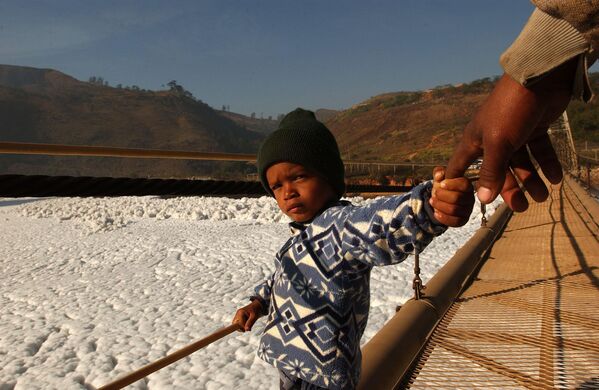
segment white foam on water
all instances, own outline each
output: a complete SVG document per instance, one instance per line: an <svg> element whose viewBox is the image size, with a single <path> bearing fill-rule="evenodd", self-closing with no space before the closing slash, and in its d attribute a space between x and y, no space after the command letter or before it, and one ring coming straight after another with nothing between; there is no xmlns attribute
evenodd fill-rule
<svg viewBox="0 0 599 390"><path fill-rule="evenodd" d="M158 197L118 197L114 198L86 198L0 199L0 268L3 275L0 296L0 389L79 389L98 387L228 325L237 309L245 304L254 287L273 272L274 254L289 236L288 221L270 197L233 199L212 197L187 197L163 199ZM134 389L278 389L277 370L258 359L256 352L263 320L259 320L251 332L233 334L128 387ZM412 296L413 261L412 257L400 265L374 269L372 273L370 318L362 343L370 339L395 312L395 307ZM481 225L478 202L469 223L462 228L450 230L433 241L421 256L421 275L425 283ZM369 203L361 198L351 198L354 204ZM500 203L496 201L489 209L490 214Z"/></svg>

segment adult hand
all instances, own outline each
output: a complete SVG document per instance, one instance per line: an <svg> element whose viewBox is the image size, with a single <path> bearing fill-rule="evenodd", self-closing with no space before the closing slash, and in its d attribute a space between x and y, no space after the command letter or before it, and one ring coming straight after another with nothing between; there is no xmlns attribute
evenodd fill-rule
<svg viewBox="0 0 599 390"><path fill-rule="evenodd" d="M546 178L553 184L559 183L562 178L561 166L547 134L548 126L559 117L565 109L570 99L577 62L576 57L551 71L529 88L524 87L506 74L502 76L488 97L465 128L461 142L455 150L449 162L445 177L452 178L462 176L469 165L478 157L483 157L478 184L477 196L482 203L488 203L494 200L500 193L509 207L516 211L527 210L528 202L518 183L517 179L537 203L548 198L548 190L532 163L530 155L534 157Z"/></svg>

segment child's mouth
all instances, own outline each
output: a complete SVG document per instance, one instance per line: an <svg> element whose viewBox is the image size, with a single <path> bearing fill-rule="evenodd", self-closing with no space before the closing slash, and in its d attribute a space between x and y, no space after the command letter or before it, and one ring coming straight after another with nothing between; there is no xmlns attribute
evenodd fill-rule
<svg viewBox="0 0 599 390"><path fill-rule="evenodd" d="M287 211L291 213L294 212L298 212L303 206L300 204L294 204L290 206Z"/></svg>

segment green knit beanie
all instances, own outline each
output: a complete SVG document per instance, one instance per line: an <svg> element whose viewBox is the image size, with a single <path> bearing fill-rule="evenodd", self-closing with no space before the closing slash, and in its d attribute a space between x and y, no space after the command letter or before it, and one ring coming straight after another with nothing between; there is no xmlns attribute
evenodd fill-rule
<svg viewBox="0 0 599 390"><path fill-rule="evenodd" d="M257 159L258 171L262 184L268 193L274 196L268 184L266 177L266 170L272 165L279 162L290 162L302 165L311 170L319 173L327 179L339 198L345 193L344 168L337 143L333 135L327 127L316 119L312 111L298 108L287 114L281 121L278 129L267 137L261 146Z"/></svg>

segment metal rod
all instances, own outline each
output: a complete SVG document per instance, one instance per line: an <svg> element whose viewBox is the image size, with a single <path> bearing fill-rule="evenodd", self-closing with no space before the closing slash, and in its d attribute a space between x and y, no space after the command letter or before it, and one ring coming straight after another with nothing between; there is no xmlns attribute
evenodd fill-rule
<svg viewBox="0 0 599 390"><path fill-rule="evenodd" d="M44 144L9 142L0 142L0 154L64 155L75 156L123 157L144 158L155 158L178 159L224 161L237 161L256 162L256 156L252 154L215 153L145 149L86 146L80 145L76 146L70 145Z"/></svg>
<svg viewBox="0 0 599 390"><path fill-rule="evenodd" d="M108 157L156 158L221 161L235 161L256 162L256 155L252 154L220 153L180 151L174 151L150 149L108 147L77 145L68 145L33 143L11 142L0 142L0 154L17 154L50 155L85 156ZM404 162L388 163L373 161L344 161L345 164L362 164L370 166L375 165L390 166L394 165L403 166L435 166L444 164L419 162Z"/></svg>

